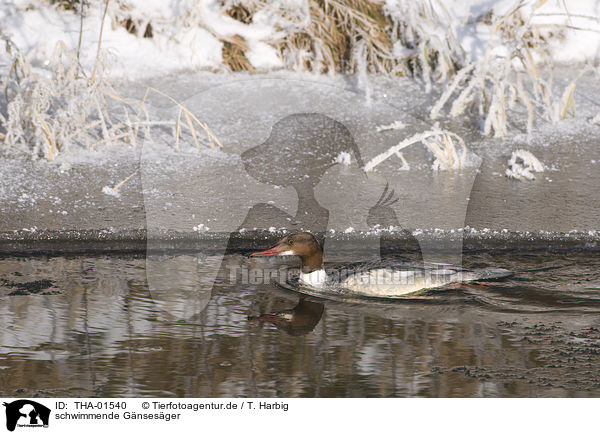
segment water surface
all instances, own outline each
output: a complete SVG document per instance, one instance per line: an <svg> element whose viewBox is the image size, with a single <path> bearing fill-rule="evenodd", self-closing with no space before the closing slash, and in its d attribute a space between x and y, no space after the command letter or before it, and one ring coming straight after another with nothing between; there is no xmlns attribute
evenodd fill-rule
<svg viewBox="0 0 600 434"><path fill-rule="evenodd" d="M515 277L488 285L450 287L395 303L347 303L306 299L268 283L241 283L219 275L214 287L195 288L207 303L192 303L175 290L171 299L163 299L147 287L145 255L107 256L4 257L0 261L0 394L16 396L38 396L315 397L375 397L600 396L600 258L588 253L534 253L515 252L499 254L481 253L464 257L467 267L493 266L515 270ZM222 260L216 257L198 258L188 253L170 257L187 269L176 270L179 276L202 275L202 265ZM225 263L261 267L266 263L232 254ZM184 317L179 314L196 308L202 312ZM292 313L277 314L295 308L293 322L285 321Z"/></svg>

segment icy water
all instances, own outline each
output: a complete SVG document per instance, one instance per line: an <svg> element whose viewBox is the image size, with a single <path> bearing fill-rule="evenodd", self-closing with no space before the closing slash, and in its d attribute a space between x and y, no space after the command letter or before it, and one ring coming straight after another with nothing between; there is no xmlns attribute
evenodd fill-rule
<svg viewBox="0 0 600 434"><path fill-rule="evenodd" d="M452 287L393 303L349 303L303 299L272 284L232 283L221 275L211 290L202 289L208 302L200 314L182 320L166 310L147 287L145 255L107 256L0 257L0 394L16 396L39 396L320 397L453 397L600 396L600 259L592 253L482 253L464 256L465 265L504 267L515 271L515 277L488 285ZM202 265L218 262L221 258L204 258L202 263L187 260L189 254L182 254L179 264L194 263L194 272L202 274ZM228 264L246 265L251 260L243 255L233 255L226 260Z"/></svg>

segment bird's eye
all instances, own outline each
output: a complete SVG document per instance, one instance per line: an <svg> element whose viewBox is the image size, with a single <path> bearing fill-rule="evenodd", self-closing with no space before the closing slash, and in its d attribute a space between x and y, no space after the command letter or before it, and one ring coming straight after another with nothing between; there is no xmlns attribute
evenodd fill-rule
<svg viewBox="0 0 600 434"><path fill-rule="evenodd" d="M290 246L294 244L294 241L293 240L289 240L288 243Z"/></svg>

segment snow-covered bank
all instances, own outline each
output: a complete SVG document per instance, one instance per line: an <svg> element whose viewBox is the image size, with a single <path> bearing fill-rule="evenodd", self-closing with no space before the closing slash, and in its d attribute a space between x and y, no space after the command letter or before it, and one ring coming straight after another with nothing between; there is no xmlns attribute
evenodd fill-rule
<svg viewBox="0 0 600 434"><path fill-rule="evenodd" d="M494 56L506 56L522 40L528 44L536 61L550 61L554 64L596 62L600 53L600 4L595 0L561 1L514 1L457 0L425 2L398 0L387 0L383 3L299 0L268 2L254 0L234 1L204 1L176 0L170 1L114 0L108 3L107 20L103 33L102 46L116 57L111 74L130 77L156 75L176 70L195 68L233 69L223 57L236 52L247 60L238 65L242 69L272 70L280 68L298 70L353 72L360 68L360 56L365 57L369 72L407 72L413 60L418 60L420 47L440 53L445 59L438 59L440 72L456 63L463 64L485 58L490 47ZM78 1L28 0L6 0L0 7L1 30L35 63L41 66L48 64L57 43L61 40L68 49L79 50L81 64L88 69L93 68L105 1L84 2L82 21ZM347 46L334 39L345 30L351 40ZM319 33L314 27L324 20L328 26ZM511 22L498 22L497 17L510 16ZM326 21L330 18L349 21L345 24ZM520 27L527 31L519 35ZM361 51L360 41L366 42Z"/></svg>
<svg viewBox="0 0 600 434"><path fill-rule="evenodd" d="M208 69L218 72L246 70L270 73L280 70L318 75L340 73L355 74L368 103L373 93L373 75L412 77L437 99L431 102L427 115L432 124L472 113L480 120L478 128L486 135L503 136L525 128L529 137L545 122L557 123L575 114L575 90L582 73L598 74L596 67L600 50L600 6L594 1L526 1L504 0L491 4L483 0L422 1L388 0L379 4L364 0L200 1L183 0L163 1L123 0L84 2L73 0L9 0L0 6L1 35L7 42L0 61L7 106L0 105L0 136L5 154L24 151L51 160L75 147L90 149L117 143L135 147L141 133L154 128L172 128L176 150L181 142L193 141L196 147L220 144L209 125L161 89L150 89L136 100L125 100L110 84L119 77L134 81L184 70ZM172 100L179 108L172 119L150 117L145 107L148 92ZM552 69L566 62L571 68L566 80L555 80ZM456 158L444 166L459 168ZM202 144L197 136L206 134L207 138Z"/></svg>

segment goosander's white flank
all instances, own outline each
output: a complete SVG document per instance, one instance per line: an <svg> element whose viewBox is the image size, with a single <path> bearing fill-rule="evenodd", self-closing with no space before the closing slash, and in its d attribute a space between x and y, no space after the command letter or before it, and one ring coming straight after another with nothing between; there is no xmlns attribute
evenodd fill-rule
<svg viewBox="0 0 600 434"><path fill-rule="evenodd" d="M452 283L503 278L513 274L506 269L490 268L470 270L448 264L397 262L391 260L361 263L334 269L327 273L324 267L322 246L312 234L305 232L288 235L278 242L272 249L254 253L250 256L271 256L298 255L302 262L299 279L299 283L312 289L312 293L334 293L342 295L376 297L384 297L388 298L407 295L424 289L439 287Z"/></svg>

